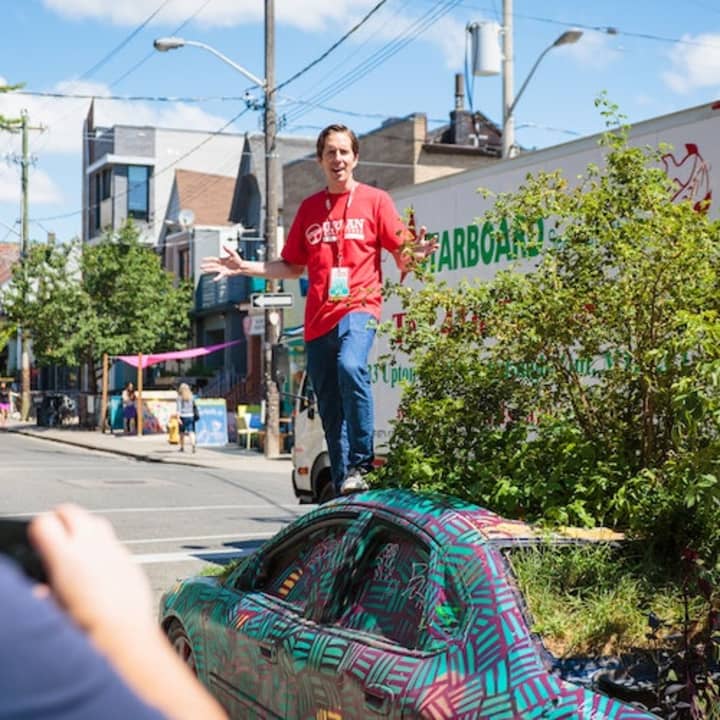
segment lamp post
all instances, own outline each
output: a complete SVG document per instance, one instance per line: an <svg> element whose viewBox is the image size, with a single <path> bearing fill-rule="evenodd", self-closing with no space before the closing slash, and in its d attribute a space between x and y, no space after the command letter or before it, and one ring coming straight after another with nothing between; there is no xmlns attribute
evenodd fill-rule
<svg viewBox="0 0 720 720"><path fill-rule="evenodd" d="M553 43L543 50L535 62L523 83L518 93L513 98L513 43L512 20L512 0L503 0L503 108L502 158L513 158L515 154L514 125L514 111L517 103L542 60L549 51L556 47L577 42L583 34L580 30L569 30L562 33Z"/></svg>
<svg viewBox="0 0 720 720"><path fill-rule="evenodd" d="M264 117L266 206L264 235L267 261L272 261L278 258L277 228L278 205L277 180L279 176L278 157L276 147L275 74L274 49L274 0L265 0L265 79L261 79L206 43L174 37L159 38L154 41L154 47L161 52L188 46L194 46L208 51L263 89L264 99ZM280 451L279 436L279 391L272 377L272 348L279 341L280 329L278 314L270 309L265 309L265 332L263 352L263 370L265 393L265 440L264 449L266 457L277 457ZM268 292L277 292L279 288L278 280L271 279L265 284Z"/></svg>

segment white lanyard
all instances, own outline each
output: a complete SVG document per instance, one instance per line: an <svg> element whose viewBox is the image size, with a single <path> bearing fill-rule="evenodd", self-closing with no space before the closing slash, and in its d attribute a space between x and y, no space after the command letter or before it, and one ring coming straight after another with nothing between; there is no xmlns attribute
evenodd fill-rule
<svg viewBox="0 0 720 720"><path fill-rule="evenodd" d="M345 233L348 211L352 203L357 183L354 183L349 192L348 198L345 205L342 218L342 226L337 234L337 239L336 243L338 248L336 266L342 268L343 260L343 248L345 237ZM325 203L328 214L328 221L331 221L330 214L332 207L332 203L329 190L326 186L325 193Z"/></svg>

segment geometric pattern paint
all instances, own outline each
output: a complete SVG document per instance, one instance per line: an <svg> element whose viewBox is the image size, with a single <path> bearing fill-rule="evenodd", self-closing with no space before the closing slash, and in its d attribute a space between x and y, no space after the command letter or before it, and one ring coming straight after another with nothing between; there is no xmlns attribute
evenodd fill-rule
<svg viewBox="0 0 720 720"><path fill-rule="evenodd" d="M355 720L375 718L446 720L513 720L519 718L558 720L637 720L656 716L563 680L552 670L552 659L529 628L522 599L501 549L512 545L536 542L540 539L528 524L503 518L477 506L446 496L399 490L375 490L341 498L320 506L285 528L225 578L192 578L180 583L164 597L161 609L163 628L179 622L192 644L197 674L234 718L286 718L294 720Z"/></svg>

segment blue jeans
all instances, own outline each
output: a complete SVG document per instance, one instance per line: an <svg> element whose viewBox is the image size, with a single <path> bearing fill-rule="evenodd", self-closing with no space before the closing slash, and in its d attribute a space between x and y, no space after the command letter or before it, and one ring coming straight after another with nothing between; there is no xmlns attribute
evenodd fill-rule
<svg viewBox="0 0 720 720"><path fill-rule="evenodd" d="M337 492L349 469L371 470L374 453L373 442L374 424L373 403L368 365L368 357L376 332L377 320L368 312L352 312L342 318L336 327L326 334L307 343L307 368L316 396L330 458L332 479Z"/></svg>

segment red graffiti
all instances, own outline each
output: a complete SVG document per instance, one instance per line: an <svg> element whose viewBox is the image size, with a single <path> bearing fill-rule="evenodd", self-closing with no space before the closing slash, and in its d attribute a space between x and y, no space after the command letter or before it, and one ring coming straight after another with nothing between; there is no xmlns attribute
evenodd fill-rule
<svg viewBox="0 0 720 720"><path fill-rule="evenodd" d="M662 158L666 173L677 189L672 199L678 201L687 200L693 203L694 210L704 213L708 211L712 198L712 191L710 187L710 167L700 154L697 145L693 143L685 143L686 154L680 161L671 153L665 154Z"/></svg>

